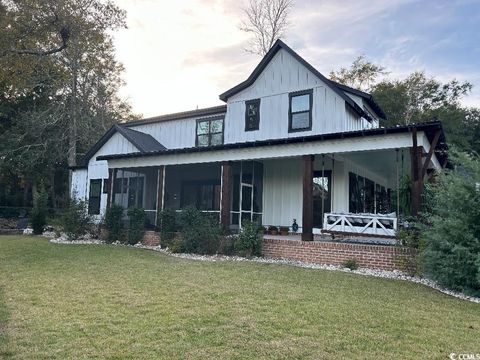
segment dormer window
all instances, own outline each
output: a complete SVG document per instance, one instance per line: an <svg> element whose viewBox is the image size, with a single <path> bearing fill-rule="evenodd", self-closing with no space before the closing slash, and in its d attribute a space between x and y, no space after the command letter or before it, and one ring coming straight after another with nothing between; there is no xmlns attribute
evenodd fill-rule
<svg viewBox="0 0 480 360"><path fill-rule="evenodd" d="M223 117L214 117L216 118L201 119L197 120L196 133L196 146L200 147L209 146L219 145L223 144L223 135L224 121Z"/></svg>
<svg viewBox="0 0 480 360"><path fill-rule="evenodd" d="M291 93L289 95L289 132L304 131L311 130L312 126L312 102L313 94L312 90L307 90Z"/></svg>
<svg viewBox="0 0 480 360"><path fill-rule="evenodd" d="M260 112L260 99L256 99L254 100L246 101L245 122L245 131L250 131L259 130Z"/></svg>

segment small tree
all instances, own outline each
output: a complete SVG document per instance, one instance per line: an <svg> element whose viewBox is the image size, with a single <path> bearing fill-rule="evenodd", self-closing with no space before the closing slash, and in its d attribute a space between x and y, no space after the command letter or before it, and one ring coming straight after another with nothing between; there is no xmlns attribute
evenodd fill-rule
<svg viewBox="0 0 480 360"><path fill-rule="evenodd" d="M262 252L262 243L263 239L260 225L250 221L243 221L242 224L242 229L236 240L235 246L240 255L245 256L261 256Z"/></svg>
<svg viewBox="0 0 480 360"><path fill-rule="evenodd" d="M130 208L127 213L129 220L128 239L128 243L132 245L136 244L142 240L145 233L145 212L143 208Z"/></svg>
<svg viewBox="0 0 480 360"><path fill-rule="evenodd" d="M33 233L38 235L43 233L46 223L47 210L48 194L42 186L39 190L35 204L31 214L30 221L33 229Z"/></svg>
<svg viewBox="0 0 480 360"><path fill-rule="evenodd" d="M457 164L455 170L447 171L439 176L434 197L432 203L432 208L428 217L429 222L423 229L424 246L421 261L425 274L443 286L477 296L480 295L480 166L478 158L471 157L465 154L458 154L454 157Z"/></svg>
<svg viewBox="0 0 480 360"><path fill-rule="evenodd" d="M108 232L107 241L111 243L117 241L122 241L122 229L123 231L122 223L123 209L120 205L113 204L107 208L105 215L104 223L106 228Z"/></svg>
<svg viewBox="0 0 480 360"><path fill-rule="evenodd" d="M219 247L222 231L217 217L202 213L201 211L193 207L187 207L182 211L180 219L184 251L189 253L212 254L216 253Z"/></svg>
<svg viewBox="0 0 480 360"><path fill-rule="evenodd" d="M69 205L65 212L61 217L61 222L64 233L65 232L69 239L76 239L85 234L89 231L92 224L92 218L88 213L86 204L84 201L80 201L73 197L70 201Z"/></svg>
<svg viewBox="0 0 480 360"><path fill-rule="evenodd" d="M169 247L171 244L175 236L176 226L176 214L175 210L171 209L163 209L159 214L158 218L158 222L160 229L161 240L162 246Z"/></svg>

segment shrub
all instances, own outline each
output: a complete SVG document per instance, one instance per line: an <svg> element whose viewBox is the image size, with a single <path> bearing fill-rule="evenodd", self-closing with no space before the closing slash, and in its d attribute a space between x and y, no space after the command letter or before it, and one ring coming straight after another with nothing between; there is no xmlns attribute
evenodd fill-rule
<svg viewBox="0 0 480 360"><path fill-rule="evenodd" d="M399 245L412 248L417 250L419 246L421 233L419 227L419 223L414 222L413 219L408 219L409 226L400 229L397 234L397 238Z"/></svg>
<svg viewBox="0 0 480 360"><path fill-rule="evenodd" d="M235 243L236 245L237 235L223 235L225 236L221 236L218 251L219 254L228 255L234 255L236 252Z"/></svg>
<svg viewBox="0 0 480 360"><path fill-rule="evenodd" d="M171 241L169 246L169 250L173 253L181 253L185 251L184 248L184 242L181 233L176 233L174 237Z"/></svg>
<svg viewBox="0 0 480 360"><path fill-rule="evenodd" d="M421 263L424 274L445 287L479 297L480 293L480 182L480 164L478 158L473 158L465 154L457 154L453 156L457 165L455 170L446 170L439 176L428 219L428 224L422 228L422 250Z"/></svg>
<svg viewBox="0 0 480 360"><path fill-rule="evenodd" d="M107 208L105 214L104 223L108 233L106 241L110 243L117 241L122 241L123 239L122 219L123 213L123 209L120 205L113 204Z"/></svg>
<svg viewBox="0 0 480 360"><path fill-rule="evenodd" d="M48 195L42 187L39 190L37 197L36 202L32 211L30 219L31 225L33 229L33 233L38 235L43 233L44 229L46 225L47 205L48 199Z"/></svg>
<svg viewBox="0 0 480 360"><path fill-rule="evenodd" d="M188 253L213 254L217 252L219 247L220 239L222 232L217 215L213 215L205 214L193 207L187 207L181 212L180 220L184 251Z"/></svg>
<svg viewBox="0 0 480 360"><path fill-rule="evenodd" d="M241 256L261 256L262 250L262 244L263 238L259 229L259 225L250 221L244 221L242 224L242 229L236 240L235 247L238 252Z"/></svg>
<svg viewBox="0 0 480 360"><path fill-rule="evenodd" d="M343 266L351 270L357 270L358 268L358 264L356 259L348 259L343 262Z"/></svg>
<svg viewBox="0 0 480 360"><path fill-rule="evenodd" d="M127 239L128 243L132 245L136 244L142 240L145 233L145 212L143 208L130 208L127 212L129 219L129 226Z"/></svg>
<svg viewBox="0 0 480 360"><path fill-rule="evenodd" d="M176 211L172 209L163 209L159 214L158 219L159 229L160 227L161 242L162 246L170 247L171 244L174 239L175 235L175 231L177 230L176 219Z"/></svg>
<svg viewBox="0 0 480 360"><path fill-rule="evenodd" d="M71 199L68 207L65 211L60 218L60 224L64 232L65 232L69 239L76 239L81 236L86 234L90 229L92 225L92 221L91 217L88 213L86 203L73 198Z"/></svg>

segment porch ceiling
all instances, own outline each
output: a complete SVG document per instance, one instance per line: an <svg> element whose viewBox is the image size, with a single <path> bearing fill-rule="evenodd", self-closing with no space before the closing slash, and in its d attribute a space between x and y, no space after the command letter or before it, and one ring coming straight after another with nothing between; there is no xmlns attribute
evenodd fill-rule
<svg viewBox="0 0 480 360"><path fill-rule="evenodd" d="M400 171L402 164L401 156L402 150L399 150L398 157L398 164L397 161L397 154L395 150L383 150L379 151L373 151L355 152L344 155L345 157L351 161L377 173L395 173L398 165L399 171ZM404 159L403 164L405 170L410 168L410 155L409 150L403 149Z"/></svg>

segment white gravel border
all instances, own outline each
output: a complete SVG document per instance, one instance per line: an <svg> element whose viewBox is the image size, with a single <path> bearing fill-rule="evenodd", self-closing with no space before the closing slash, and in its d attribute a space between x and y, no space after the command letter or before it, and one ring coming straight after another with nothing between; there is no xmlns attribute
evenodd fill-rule
<svg viewBox="0 0 480 360"><path fill-rule="evenodd" d="M219 261L231 261L250 262L270 264L278 264L299 267L309 269L316 269L332 271L340 271L359 275L407 281L424 285L447 295L464 300L476 303L480 303L480 298L470 296L443 288L431 280L424 278L409 275L398 270L390 271L376 269L362 268L355 270L351 270L347 268L333 265L309 263L284 259L276 259L257 257L246 258L237 256L215 255L204 255L180 253L172 253L167 249L160 246L147 246L140 243L133 245L127 245L117 242L110 244L114 246L121 246L137 248L155 251L174 257L183 259L214 262ZM76 245L93 244L97 245L106 243L102 240L87 238L71 241L64 235L57 238L52 237L53 234L44 234L43 236L50 238L50 243Z"/></svg>

